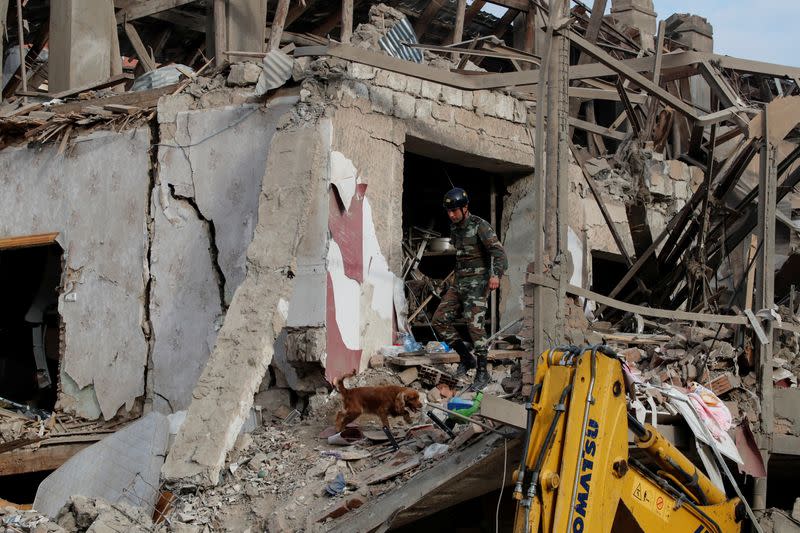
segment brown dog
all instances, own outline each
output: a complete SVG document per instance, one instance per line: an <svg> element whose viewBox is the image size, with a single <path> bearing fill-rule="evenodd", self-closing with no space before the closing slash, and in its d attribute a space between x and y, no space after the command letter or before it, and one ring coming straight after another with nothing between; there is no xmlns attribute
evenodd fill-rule
<svg viewBox="0 0 800 533"><path fill-rule="evenodd" d="M336 416L336 429L341 432L347 425L355 420L362 414L373 414L378 416L388 431L389 425L388 416L403 416L407 423L412 423L408 410L415 412L422 408L418 391L407 387L391 385L368 387L360 387L348 389L344 386L343 382L340 378L335 384L343 399L343 409Z"/></svg>

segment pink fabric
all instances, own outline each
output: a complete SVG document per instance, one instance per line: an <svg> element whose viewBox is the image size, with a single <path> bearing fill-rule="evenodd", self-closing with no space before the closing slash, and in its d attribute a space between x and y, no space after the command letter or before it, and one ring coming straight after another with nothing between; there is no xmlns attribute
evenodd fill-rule
<svg viewBox="0 0 800 533"><path fill-rule="evenodd" d="M710 390L697 383L692 383L690 387L689 399L695 410L706 425L716 440L721 440L723 434L726 434L731 427L732 423L732 416L727 406Z"/></svg>

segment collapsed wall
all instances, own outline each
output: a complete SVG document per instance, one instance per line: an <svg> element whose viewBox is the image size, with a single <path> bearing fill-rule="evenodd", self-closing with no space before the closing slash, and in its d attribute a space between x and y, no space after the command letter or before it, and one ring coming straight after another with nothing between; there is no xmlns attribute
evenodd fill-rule
<svg viewBox="0 0 800 533"><path fill-rule="evenodd" d="M151 138L147 127L121 133L99 132L78 137L68 151L61 153L55 144L39 148L9 148L0 152L0 164L4 194L0 195L0 235L16 236L58 232L57 242L63 250L64 273L58 300L58 312L62 318L59 409L86 418L113 418L119 410L131 411L136 399L144 395L148 350L143 325L147 280L145 265L148 243L146 215L150 164L148 154Z"/></svg>

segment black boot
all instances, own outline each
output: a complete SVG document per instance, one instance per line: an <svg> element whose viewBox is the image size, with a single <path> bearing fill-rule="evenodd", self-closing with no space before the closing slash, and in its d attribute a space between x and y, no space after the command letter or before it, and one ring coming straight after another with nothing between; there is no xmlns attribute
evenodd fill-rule
<svg viewBox="0 0 800 533"><path fill-rule="evenodd" d="M487 355L479 355L477 358L477 371L473 382L469 389L473 391L479 391L486 387L491 382L491 378L487 370Z"/></svg>
<svg viewBox="0 0 800 533"><path fill-rule="evenodd" d="M450 344L459 355L460 362L459 363L456 372L456 377L458 377L466 375L468 370L476 367L475 358L465 345L462 340L458 340Z"/></svg>

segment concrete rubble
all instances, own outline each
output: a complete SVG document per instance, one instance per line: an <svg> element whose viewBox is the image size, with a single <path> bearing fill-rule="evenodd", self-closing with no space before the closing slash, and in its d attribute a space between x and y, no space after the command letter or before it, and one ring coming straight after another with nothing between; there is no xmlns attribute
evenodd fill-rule
<svg viewBox="0 0 800 533"><path fill-rule="evenodd" d="M428 248L447 233L439 205L440 189L468 184L477 210L495 226L511 259L491 312L491 400L525 402L531 390L533 357L546 346L608 344L621 355L634 386L628 408L639 420L657 424L684 448L722 447L766 528L800 525L796 503L782 493L800 449L800 324L795 280L800 267L797 183L800 69L714 55L712 22L692 14L663 15L652 0L613 0L605 18L580 3L571 9L572 24L546 36L547 15L508 1L500 18L461 3L339 3L242 1L242 12L178 2L168 8L136 0L90 15L81 0L57 8L32 0L25 4L23 36L9 24L9 38L28 45L24 65L9 50L2 58L9 70L0 111L0 168L7 195L0 196L0 229L0 268L19 285L9 298L8 323L17 324L0 341L40 357L24 367L2 354L4 398L0 399L0 475L54 472L39 484L39 492L0 509L5 531L328 531L400 527L499 488L507 447L519 447L518 409L452 426L452 436L425 416L464 394L468 381L453 378L458 357L440 342L429 321L449 280L451 252ZM392 420L400 451L392 450L376 418L363 417L332 441L339 378L350 386L399 384L419 390L426 406L410 423ZM544 121L539 69L547 38L563 39L572 54L562 101L551 117L570 133L553 161ZM69 36L88 19L100 29L91 44ZM542 226L548 247L557 228L557 246L541 254L530 229ZM461 496L444 490L448 479L478 477L486 482L465 483ZM720 431L705 445L694 419ZM698 413L680 410L683 397L699 398ZM419 43L412 55L403 32L414 32ZM48 295L40 311L29 302L39 292ZM87 63L70 59L84 47Z"/></svg>

